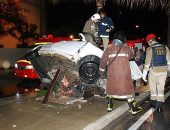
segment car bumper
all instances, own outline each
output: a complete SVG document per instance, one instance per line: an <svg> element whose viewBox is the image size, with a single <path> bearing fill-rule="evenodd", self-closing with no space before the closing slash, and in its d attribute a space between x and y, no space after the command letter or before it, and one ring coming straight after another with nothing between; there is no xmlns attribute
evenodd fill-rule
<svg viewBox="0 0 170 130"><path fill-rule="evenodd" d="M39 78L36 72L34 71L36 70L25 70L27 71L23 70L15 70L14 75L15 73L15 76L22 78L26 78L35 79Z"/></svg>

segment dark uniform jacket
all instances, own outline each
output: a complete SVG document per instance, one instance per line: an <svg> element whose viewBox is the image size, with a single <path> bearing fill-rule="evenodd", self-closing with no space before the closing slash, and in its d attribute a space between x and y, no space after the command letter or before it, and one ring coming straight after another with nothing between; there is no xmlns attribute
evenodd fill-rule
<svg viewBox="0 0 170 130"><path fill-rule="evenodd" d="M114 25L112 19L109 17L105 16L103 19L102 18L98 24L99 31L99 35L102 37L109 37L109 33L111 32L106 32L107 29L111 29L110 30L114 29Z"/></svg>

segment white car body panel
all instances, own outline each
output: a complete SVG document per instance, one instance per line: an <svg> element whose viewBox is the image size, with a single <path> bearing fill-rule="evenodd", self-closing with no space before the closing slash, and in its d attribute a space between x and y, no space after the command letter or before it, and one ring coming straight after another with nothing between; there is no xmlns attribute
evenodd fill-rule
<svg viewBox="0 0 170 130"><path fill-rule="evenodd" d="M97 47L92 44L88 42L85 47L83 47L80 51L79 55L81 58L87 55L94 55L99 57L100 59L102 57L103 53L103 51Z"/></svg>
<svg viewBox="0 0 170 130"><path fill-rule="evenodd" d="M41 49L37 52L41 55L46 54L51 55L55 54L59 54L77 63L79 59L80 59L85 56L90 55L94 55L99 57L100 59L103 53L104 52L100 49L96 47L92 44L88 42L89 43L82 41L60 41L62 42L53 43L45 45L43 45Z"/></svg>

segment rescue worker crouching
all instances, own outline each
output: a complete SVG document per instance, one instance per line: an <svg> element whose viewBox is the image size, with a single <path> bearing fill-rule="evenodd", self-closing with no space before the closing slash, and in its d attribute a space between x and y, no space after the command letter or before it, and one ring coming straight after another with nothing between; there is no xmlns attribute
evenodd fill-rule
<svg viewBox="0 0 170 130"><path fill-rule="evenodd" d="M145 64L143 72L143 77L142 77L145 82L147 82L147 78L146 80L147 74L148 74L148 78L150 93L151 107L155 108L158 112L162 112L163 111L162 106L163 102L165 102L164 92L165 84L167 76L168 66L170 63L170 55L168 47L157 42L155 34L148 34L146 37L146 41L149 45L151 47L148 47L146 51L146 55ZM149 75L148 73L149 72Z"/></svg>
<svg viewBox="0 0 170 130"><path fill-rule="evenodd" d="M100 15L96 13L97 14L92 15L90 19L86 21L86 22L83 29L83 35L85 36L85 40L88 42L92 43L93 45L97 46L97 45L94 40L94 37L98 37L98 24L97 26L99 19L100 21Z"/></svg>
<svg viewBox="0 0 170 130"><path fill-rule="evenodd" d="M112 101L114 98L121 99L126 99L130 108L130 112L134 115L141 111L143 109L137 105L135 99L135 91L133 85L131 74L130 66L129 64L129 60L133 58L133 53L129 47L124 45L125 40L126 42L126 37L124 33L125 32L119 31L121 32L117 32L114 36L113 44L106 49L103 54L100 61L99 71L99 75L103 76L104 73L107 68L107 77L106 92L108 100L107 111L109 112L113 110L113 105Z"/></svg>

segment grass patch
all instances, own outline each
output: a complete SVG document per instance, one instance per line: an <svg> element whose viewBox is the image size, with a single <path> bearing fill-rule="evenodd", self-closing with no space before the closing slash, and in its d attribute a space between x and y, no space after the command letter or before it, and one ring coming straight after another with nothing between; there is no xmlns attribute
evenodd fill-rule
<svg viewBox="0 0 170 130"><path fill-rule="evenodd" d="M44 89L40 89L42 90L37 92L37 97L45 96L48 91L48 88L42 88ZM60 91L59 85L57 85L53 88L53 92L57 93L58 92Z"/></svg>

